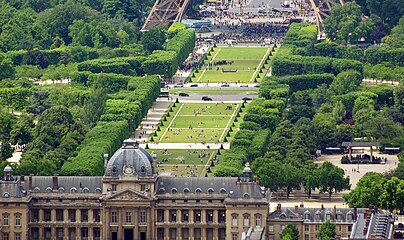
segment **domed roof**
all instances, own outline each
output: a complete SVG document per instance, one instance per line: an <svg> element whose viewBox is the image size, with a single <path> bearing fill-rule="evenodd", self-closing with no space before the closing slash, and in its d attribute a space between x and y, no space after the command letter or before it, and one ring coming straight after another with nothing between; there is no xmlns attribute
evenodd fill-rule
<svg viewBox="0 0 404 240"><path fill-rule="evenodd" d="M246 166L243 170L243 173L252 173L252 169L251 171L250 167Z"/></svg>
<svg viewBox="0 0 404 240"><path fill-rule="evenodd" d="M154 172L153 159L147 151L140 147L136 141L132 139L128 139L123 142L123 146L117 150L108 162L105 172L105 176L110 176L115 177L124 175L129 176L153 176Z"/></svg>
<svg viewBox="0 0 404 240"><path fill-rule="evenodd" d="M12 172L12 168L8 165L4 168L4 172Z"/></svg>

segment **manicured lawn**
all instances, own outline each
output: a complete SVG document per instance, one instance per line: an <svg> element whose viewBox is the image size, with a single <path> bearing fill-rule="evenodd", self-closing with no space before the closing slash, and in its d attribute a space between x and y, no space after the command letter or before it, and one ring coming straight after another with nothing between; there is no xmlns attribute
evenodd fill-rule
<svg viewBox="0 0 404 240"><path fill-rule="evenodd" d="M170 112L170 116L166 117L166 121L163 121L164 126L160 126L156 132L157 136L153 135L153 140L162 143L217 143L222 142L226 136L226 132L230 128L238 110L240 108L240 104L231 104L201 103L179 103L173 108L173 112Z"/></svg>
<svg viewBox="0 0 404 240"><path fill-rule="evenodd" d="M205 83L208 82L212 83L217 82L221 83L224 82L241 82L239 83L252 82L262 79L263 72L258 78L258 75L265 62L267 54L269 54L268 48L254 48L250 47L242 48L235 48L225 47L223 48L216 48L205 61L205 65L200 69L198 73L195 73L191 80L193 82L201 82ZM226 64L216 65L209 67L207 67L209 63L216 63L224 60L228 61ZM224 70L234 70L230 72L222 71Z"/></svg>
<svg viewBox="0 0 404 240"><path fill-rule="evenodd" d="M156 163L162 166L169 164L170 165L176 165L180 164L189 165L205 165L209 159L211 155L216 150L204 150L206 149L200 150L199 149L193 150L172 149L164 150L152 150L148 150L151 155L156 154Z"/></svg>

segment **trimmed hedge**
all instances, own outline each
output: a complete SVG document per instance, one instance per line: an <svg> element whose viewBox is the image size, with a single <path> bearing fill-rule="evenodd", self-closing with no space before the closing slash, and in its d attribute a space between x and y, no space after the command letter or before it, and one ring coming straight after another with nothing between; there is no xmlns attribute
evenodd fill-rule
<svg viewBox="0 0 404 240"><path fill-rule="evenodd" d="M80 146L78 154L76 157L69 158L62 167L61 172L62 175L103 175L104 171L103 160L103 154L107 153L111 155L120 147L122 143L139 124L141 120L145 115L160 92L160 79L156 76L149 76L144 78L138 77L128 79L132 86L136 86L133 91L123 90L109 95L104 112L96 126L87 133L84 140ZM129 87L125 85L123 89ZM122 76L124 79L128 76Z"/></svg>
<svg viewBox="0 0 404 240"><path fill-rule="evenodd" d="M327 57L307 56L293 55L291 56L287 56L277 57L273 60L272 71L273 75L278 76L296 75L311 74L332 73L336 75L342 71L350 69L356 70L363 74L363 66L361 62L355 60L343 59L335 59Z"/></svg>

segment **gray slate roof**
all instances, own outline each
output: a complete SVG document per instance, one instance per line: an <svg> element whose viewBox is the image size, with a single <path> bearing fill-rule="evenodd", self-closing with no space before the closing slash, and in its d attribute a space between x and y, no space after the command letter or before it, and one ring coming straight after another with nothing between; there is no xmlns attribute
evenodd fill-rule
<svg viewBox="0 0 404 240"><path fill-rule="evenodd" d="M102 189L102 177L100 176L93 177L89 176L58 176L58 184L60 192L72 192L83 193L101 193ZM32 176L32 187L31 192L41 192L43 193L48 192L53 188L53 176ZM29 190L28 189L28 179L26 179L25 184L25 189Z"/></svg>
<svg viewBox="0 0 404 240"><path fill-rule="evenodd" d="M117 177L125 174L143 176L153 176L154 172L153 159L147 151L142 148L140 148L136 141L132 139L128 139L124 141L122 148L117 150L108 162L105 172L105 176Z"/></svg>
<svg viewBox="0 0 404 240"><path fill-rule="evenodd" d="M252 182L248 183L237 183L238 178L234 177L167 177L159 177L156 183L156 191L157 195L171 193L169 194L182 193L194 193L227 194L231 198L246 198L245 194L247 193L249 198L261 198L265 197L261 192L260 186Z"/></svg>
<svg viewBox="0 0 404 240"><path fill-rule="evenodd" d="M25 196L24 192L21 190L17 181L0 181L0 198L16 197L16 198Z"/></svg>

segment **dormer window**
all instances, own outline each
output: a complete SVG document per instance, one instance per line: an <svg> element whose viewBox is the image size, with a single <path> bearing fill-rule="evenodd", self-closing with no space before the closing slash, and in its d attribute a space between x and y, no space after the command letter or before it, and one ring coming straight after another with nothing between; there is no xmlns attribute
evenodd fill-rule
<svg viewBox="0 0 404 240"><path fill-rule="evenodd" d="M197 193L201 193L202 192L201 188L198 188L194 191Z"/></svg>
<svg viewBox="0 0 404 240"><path fill-rule="evenodd" d="M221 194L226 194L227 192L225 188L221 188L220 191Z"/></svg>
<svg viewBox="0 0 404 240"><path fill-rule="evenodd" d="M77 188L76 187L72 187L70 190L71 193L76 193L77 192Z"/></svg>
<svg viewBox="0 0 404 240"><path fill-rule="evenodd" d="M51 187L47 187L46 190L46 192L52 192L52 188Z"/></svg>
<svg viewBox="0 0 404 240"><path fill-rule="evenodd" d="M165 189L164 188L160 188L158 192L161 193L165 193Z"/></svg>
<svg viewBox="0 0 404 240"><path fill-rule="evenodd" d="M336 217L338 221L342 221L342 214L339 210L336 215Z"/></svg>
<svg viewBox="0 0 404 240"><path fill-rule="evenodd" d="M84 189L83 187L83 192L85 193L89 193L89 188L85 187Z"/></svg>
<svg viewBox="0 0 404 240"><path fill-rule="evenodd" d="M173 193L177 193L177 189L176 188L172 188L171 191Z"/></svg>
<svg viewBox="0 0 404 240"><path fill-rule="evenodd" d="M96 188L95 191L97 193L101 193L101 188Z"/></svg>
<svg viewBox="0 0 404 240"><path fill-rule="evenodd" d="M6 198L10 197L10 196L9 192L6 192L2 195Z"/></svg>
<svg viewBox="0 0 404 240"><path fill-rule="evenodd" d="M327 210L326 216L326 220L331 220L331 213L328 211Z"/></svg>
<svg viewBox="0 0 404 240"><path fill-rule="evenodd" d="M209 188L208 191L209 194L211 194L215 191L211 188Z"/></svg>
<svg viewBox="0 0 404 240"><path fill-rule="evenodd" d="M183 193L189 193L191 191L187 188L186 187L183 191Z"/></svg>
<svg viewBox="0 0 404 240"><path fill-rule="evenodd" d="M33 192L40 192L40 188L39 187L35 187L33 190Z"/></svg>
<svg viewBox="0 0 404 240"><path fill-rule="evenodd" d="M315 214L315 220L317 221L321 221L321 212L319 211L318 210Z"/></svg>
<svg viewBox="0 0 404 240"><path fill-rule="evenodd" d="M249 198L249 194L248 193L244 193L243 197L245 198Z"/></svg>
<svg viewBox="0 0 404 240"><path fill-rule="evenodd" d="M58 192L64 192L66 190L62 187L59 187L58 190Z"/></svg>
<svg viewBox="0 0 404 240"><path fill-rule="evenodd" d="M347 214L347 221L353 221L354 220L354 216L352 212L350 210Z"/></svg>
<svg viewBox="0 0 404 240"><path fill-rule="evenodd" d="M286 219L286 214L282 212L279 217L281 219Z"/></svg>

